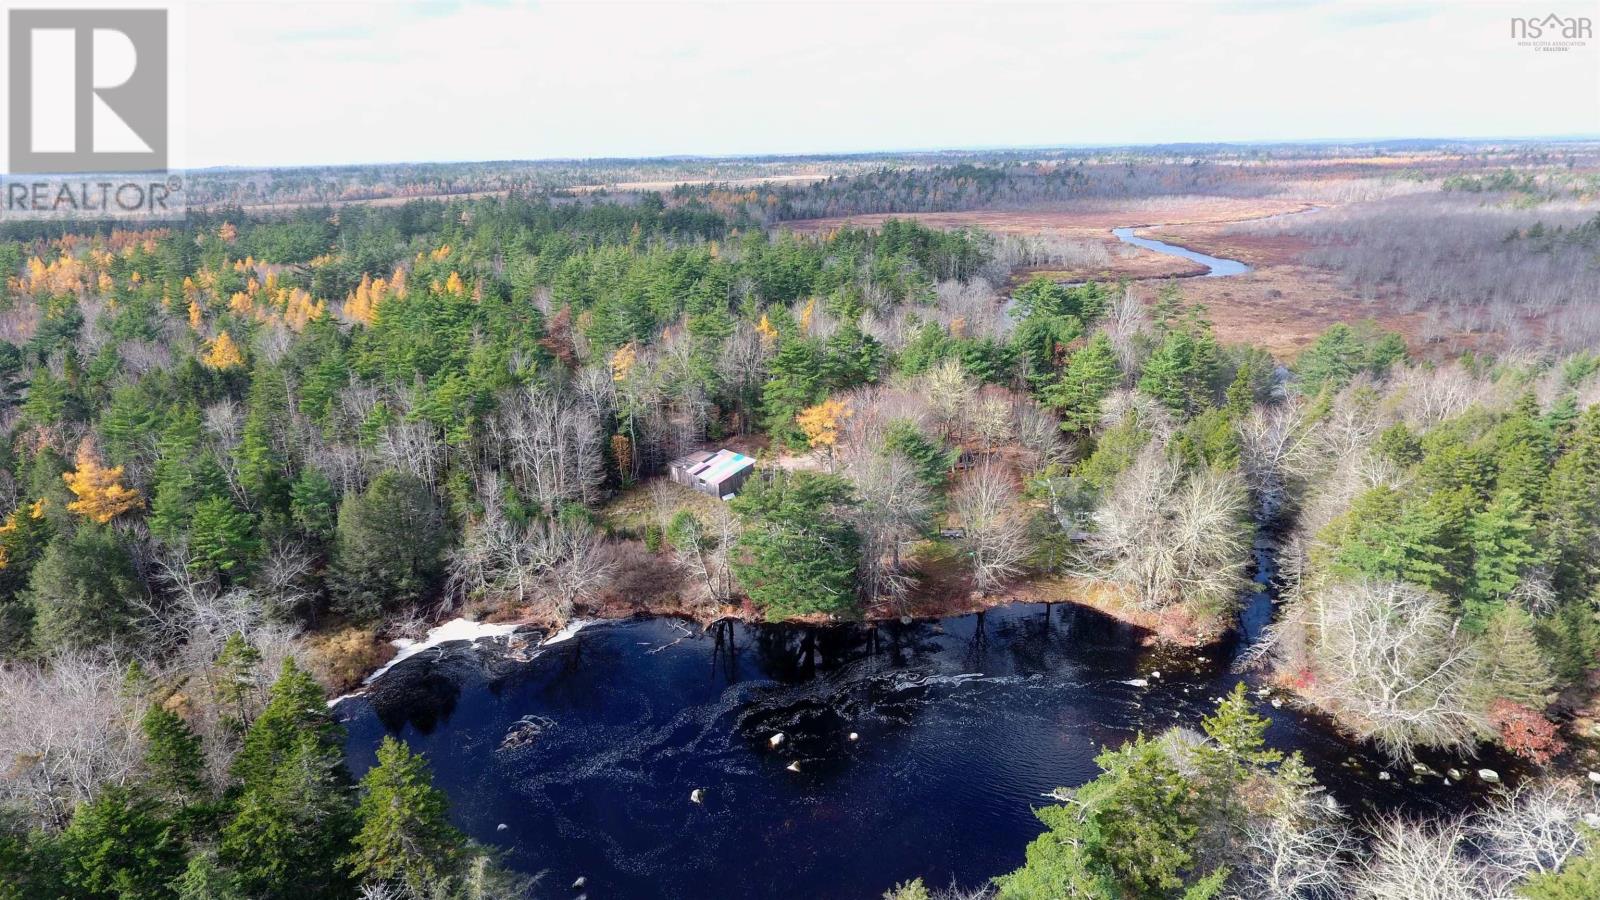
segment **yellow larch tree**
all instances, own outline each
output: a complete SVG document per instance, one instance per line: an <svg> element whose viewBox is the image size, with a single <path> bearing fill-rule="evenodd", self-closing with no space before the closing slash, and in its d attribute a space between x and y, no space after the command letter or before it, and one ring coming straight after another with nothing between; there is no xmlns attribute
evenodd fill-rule
<svg viewBox="0 0 1600 900"><path fill-rule="evenodd" d="M63 474L62 478L77 499L67 504L67 509L100 524L106 523L126 512L142 506L142 496L138 490L126 487L121 482L123 466L107 468L100 463L91 443L86 439L78 448L76 471Z"/></svg>
<svg viewBox="0 0 1600 900"><path fill-rule="evenodd" d="M613 353L610 362L614 382L621 382L627 379L637 362L637 350L635 344L630 342Z"/></svg>
<svg viewBox="0 0 1600 900"><path fill-rule="evenodd" d="M763 313L756 327L756 329L765 345L769 347L775 342L778 336L777 330L771 323L767 314Z"/></svg>
<svg viewBox="0 0 1600 900"><path fill-rule="evenodd" d="M816 301L814 297L809 299L802 309L799 318L800 329L805 332L809 332L814 318L816 306Z"/></svg>
<svg viewBox="0 0 1600 900"><path fill-rule="evenodd" d="M796 421L812 448L830 451L837 445L842 424L853 415L853 410L843 401L830 399L805 409L796 415Z"/></svg>
<svg viewBox="0 0 1600 900"><path fill-rule="evenodd" d="M210 350L202 359L202 363L213 370L227 370L244 366L244 360L241 350L228 332L224 331L212 342Z"/></svg>

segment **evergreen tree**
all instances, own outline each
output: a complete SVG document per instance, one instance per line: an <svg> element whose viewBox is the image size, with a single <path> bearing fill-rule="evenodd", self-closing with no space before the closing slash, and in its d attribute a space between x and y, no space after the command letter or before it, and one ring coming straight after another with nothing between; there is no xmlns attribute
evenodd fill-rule
<svg viewBox="0 0 1600 900"><path fill-rule="evenodd" d="M252 723L249 714L259 688L257 681L256 668L262 658L260 652L242 633L232 632L226 639L216 661L217 679L216 693L219 701L227 708L231 726L241 733Z"/></svg>
<svg viewBox="0 0 1600 900"><path fill-rule="evenodd" d="M349 860L353 873L367 883L399 883L418 889L457 876L465 860L466 838L449 823L445 795L434 787L425 761L397 739L385 736L377 751L378 764L364 775L361 784L364 794L357 811L359 830L354 839L355 849Z"/></svg>
<svg viewBox="0 0 1600 900"><path fill-rule="evenodd" d="M1491 608L1515 588L1523 571L1540 560L1533 544L1535 525L1516 494L1503 490L1495 496L1489 505L1471 519L1467 531L1473 556L1471 579L1468 585L1467 605L1469 621L1481 622L1489 615Z"/></svg>
<svg viewBox="0 0 1600 900"><path fill-rule="evenodd" d="M26 596L35 616L33 640L41 648L98 648L126 637L131 629L133 614L131 602L143 590L127 554L111 528L84 524L73 533L56 535L32 572Z"/></svg>
<svg viewBox="0 0 1600 900"><path fill-rule="evenodd" d="M351 895L350 879L343 858L354 830L352 795L338 747L330 747L313 731L275 736L288 738L287 751L265 775L247 778L234 818L223 829L219 853L246 894L260 900L341 900ZM253 736L267 718L266 712L251 731Z"/></svg>
<svg viewBox="0 0 1600 900"><path fill-rule="evenodd" d="M1593 487L1600 482L1600 404L1584 412L1568 442L1568 450L1555 462L1546 485L1543 501L1546 517L1543 530L1554 564L1555 581L1558 589L1570 595L1585 593L1600 581L1600 494Z"/></svg>
<svg viewBox="0 0 1600 900"><path fill-rule="evenodd" d="M240 887L236 877L220 865L212 853L197 853L191 856L183 873L173 884L174 900L251 900Z"/></svg>
<svg viewBox="0 0 1600 900"><path fill-rule="evenodd" d="M177 412L162 433L155 470L150 522L151 531L168 542L174 542L186 531L194 506L202 496L222 493L220 484L213 483L214 468L202 468L200 461L203 445L203 430L198 412L190 406Z"/></svg>
<svg viewBox="0 0 1600 900"><path fill-rule="evenodd" d="M740 552L734 564L734 574L752 600L772 618L816 612L847 613L854 607L854 575L859 559L859 536L839 511L855 502L849 484L838 476L806 472L778 471L752 479L732 504L747 524L738 544Z"/></svg>
<svg viewBox="0 0 1600 900"><path fill-rule="evenodd" d="M294 524L309 537L326 540L334 538L337 518L338 496L330 480L320 469L309 467L303 469L291 489L291 513Z"/></svg>
<svg viewBox="0 0 1600 900"><path fill-rule="evenodd" d="M1477 643L1481 657L1478 681L1482 704L1485 708L1496 699L1506 699L1535 710L1541 710L1547 705L1554 681L1543 651L1538 645L1533 618L1516 604L1502 604L1489 616Z"/></svg>
<svg viewBox="0 0 1600 900"><path fill-rule="evenodd" d="M279 676L271 687L267 705L251 725L233 762L232 775L247 791L269 785L278 770L304 739L311 739L318 750L337 751L342 730L328 710L323 690L310 674L299 668L291 657L285 659Z"/></svg>
<svg viewBox="0 0 1600 900"><path fill-rule="evenodd" d="M247 414L236 455L240 481L250 500L268 522L281 524L286 521L289 508L292 461L287 448L291 447L293 439L286 384L279 368L258 366L252 380Z"/></svg>
<svg viewBox="0 0 1600 900"><path fill-rule="evenodd" d="M388 609L400 608L421 601L435 586L442 573L446 533L443 514L427 485L413 475L390 471L377 477L364 493L347 496L340 505L331 580L338 608L358 619L372 619Z"/></svg>
<svg viewBox="0 0 1600 900"><path fill-rule="evenodd" d="M200 738L181 717L159 705L151 704L142 720L141 725L145 740L145 762L151 785L167 796L186 803L200 798L205 790L204 772L205 762Z"/></svg>
<svg viewBox="0 0 1600 900"><path fill-rule="evenodd" d="M1087 433L1099 424L1102 403L1121 377L1114 350L1104 333L1097 333L1084 347L1072 355L1059 380L1044 390L1043 399L1046 404L1060 413L1063 419L1062 428L1068 432Z"/></svg>
<svg viewBox="0 0 1600 900"><path fill-rule="evenodd" d="M161 817L154 801L120 788L108 788L94 799L80 806L59 839L64 881L78 900L164 900L172 895L168 885L183 869L183 850L169 823Z"/></svg>
<svg viewBox="0 0 1600 900"><path fill-rule="evenodd" d="M769 363L769 378L763 390L763 409L766 427L773 438L791 446L803 446L804 440L795 422L795 416L804 409L820 401L826 393L823 371L823 356L813 342L799 337L785 336L780 339L777 353Z"/></svg>
<svg viewBox="0 0 1600 900"><path fill-rule="evenodd" d="M253 530L254 522L248 513L240 509L228 497L214 496L200 501L195 507L190 525L189 548L192 554L190 568L198 574L218 576L230 582L241 581L247 574L249 566L260 549L260 543Z"/></svg>

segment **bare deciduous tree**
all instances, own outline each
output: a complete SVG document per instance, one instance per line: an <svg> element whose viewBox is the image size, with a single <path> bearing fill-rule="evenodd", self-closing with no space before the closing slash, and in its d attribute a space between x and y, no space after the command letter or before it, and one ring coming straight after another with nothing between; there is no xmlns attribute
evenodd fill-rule
<svg viewBox="0 0 1600 900"><path fill-rule="evenodd" d="M596 499L604 476L604 455L600 425L592 405L570 401L546 386L533 386L503 398L500 411L489 422L490 435L531 500L551 512L564 502L577 501L587 504Z"/></svg>
<svg viewBox="0 0 1600 900"><path fill-rule="evenodd" d="M1416 745L1453 748L1468 747L1488 728L1472 698L1473 645L1461 634L1445 598L1414 585L1388 580L1332 583L1310 594L1293 612L1305 616L1316 680L1310 691L1319 704L1345 713L1345 720L1396 758L1409 759Z"/></svg>
<svg viewBox="0 0 1600 900"><path fill-rule="evenodd" d="M1207 469L1187 475L1153 440L1118 478L1097 517L1098 525L1084 544L1079 574L1118 583L1146 608L1157 609L1182 601L1201 611L1217 614L1233 605L1242 591L1249 547L1246 519L1247 498L1241 479L1235 474Z"/></svg>
<svg viewBox="0 0 1600 900"><path fill-rule="evenodd" d="M25 811L35 823L56 829L65 826L76 806L95 797L105 787L125 784L134 776L139 762L141 742L138 719L118 690L124 669L114 659L98 655L66 654L36 664L16 663L0 668L0 762L5 776L0 778L0 798Z"/></svg>
<svg viewBox="0 0 1600 900"><path fill-rule="evenodd" d="M845 473L855 485L860 502L851 513L862 541L861 554L860 588L869 604L883 598L902 599L912 582L902 563L901 550L926 530L933 510L933 495L911 463L903 455L854 449L843 456Z"/></svg>
<svg viewBox="0 0 1600 900"><path fill-rule="evenodd" d="M1465 830L1457 819L1426 825L1413 824L1390 816L1376 825L1372 852L1351 875L1350 888L1355 897L1365 900L1483 900L1481 863L1464 854Z"/></svg>
<svg viewBox="0 0 1600 900"><path fill-rule="evenodd" d="M992 593L1020 574L1033 549L1025 511L1020 507L1018 495L1009 473L997 463L987 461L967 475L954 496L954 511L966 531L962 541L973 575L974 586L979 592Z"/></svg>

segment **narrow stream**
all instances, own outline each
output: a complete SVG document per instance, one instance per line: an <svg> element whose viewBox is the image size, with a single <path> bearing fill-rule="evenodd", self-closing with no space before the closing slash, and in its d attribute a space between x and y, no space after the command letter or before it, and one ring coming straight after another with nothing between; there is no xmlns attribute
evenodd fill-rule
<svg viewBox="0 0 1600 900"><path fill-rule="evenodd" d="M1223 277L1244 274L1251 271L1251 267L1241 261L1215 257L1179 246L1152 239L1137 236L1134 231L1141 226L1113 228L1113 234L1125 243L1155 252L1179 257L1205 265L1210 269L1202 277Z"/></svg>

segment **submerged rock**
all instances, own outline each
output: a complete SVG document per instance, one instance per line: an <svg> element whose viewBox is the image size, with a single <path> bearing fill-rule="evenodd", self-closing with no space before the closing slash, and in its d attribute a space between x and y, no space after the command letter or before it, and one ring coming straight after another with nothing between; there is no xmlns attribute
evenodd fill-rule
<svg viewBox="0 0 1600 900"><path fill-rule="evenodd" d="M859 734L856 732L850 732L848 736L848 740L854 742L859 740Z"/></svg>
<svg viewBox="0 0 1600 900"><path fill-rule="evenodd" d="M691 791L690 798L691 802L698 804L704 803L703 802L704 793L702 789L696 788Z"/></svg>
<svg viewBox="0 0 1600 900"><path fill-rule="evenodd" d="M1464 772L1457 768L1449 768L1446 774L1450 780L1460 782L1464 777Z"/></svg>
<svg viewBox="0 0 1600 900"><path fill-rule="evenodd" d="M788 771L797 773L801 771L800 764L798 760L791 762L786 768Z"/></svg>
<svg viewBox="0 0 1600 900"><path fill-rule="evenodd" d="M502 751L518 749L532 744L543 734L556 726L555 721L547 717L535 715L526 715L514 723L503 738L498 749Z"/></svg>
<svg viewBox="0 0 1600 900"><path fill-rule="evenodd" d="M572 884L572 890L578 890L584 887L587 881L586 876L579 876Z"/></svg>
<svg viewBox="0 0 1600 900"><path fill-rule="evenodd" d="M1134 678L1124 681L1123 683L1136 687L1147 687L1149 684L1148 680L1143 678Z"/></svg>
<svg viewBox="0 0 1600 900"><path fill-rule="evenodd" d="M508 830L508 825L505 823L499 823L496 828L497 832L502 832Z"/></svg>
<svg viewBox="0 0 1600 900"><path fill-rule="evenodd" d="M1378 780L1386 782L1392 780L1392 775L1387 771L1380 771L1378 774Z"/></svg>
<svg viewBox="0 0 1600 900"><path fill-rule="evenodd" d="M1499 774L1494 770L1485 768L1478 770L1477 774L1480 779L1487 783L1497 783L1501 780Z"/></svg>

